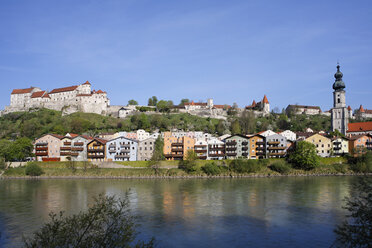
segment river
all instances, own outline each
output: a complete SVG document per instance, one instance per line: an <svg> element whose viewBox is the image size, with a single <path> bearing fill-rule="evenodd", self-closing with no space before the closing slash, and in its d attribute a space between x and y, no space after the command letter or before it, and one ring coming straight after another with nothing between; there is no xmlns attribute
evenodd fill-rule
<svg viewBox="0 0 372 248"><path fill-rule="evenodd" d="M152 236L156 237L159 247L329 247L335 239L333 229L343 221L346 212L342 208L344 196L348 196L350 183L358 177L335 176L331 177L305 177L201 179L82 179L0 180L0 247L18 247L22 245L22 235L29 235L47 220L49 211L58 212L62 210L69 214L86 209L88 204L92 203L92 198L100 194L123 196L129 189L131 207L134 214L138 215L140 238L148 240Z"/></svg>

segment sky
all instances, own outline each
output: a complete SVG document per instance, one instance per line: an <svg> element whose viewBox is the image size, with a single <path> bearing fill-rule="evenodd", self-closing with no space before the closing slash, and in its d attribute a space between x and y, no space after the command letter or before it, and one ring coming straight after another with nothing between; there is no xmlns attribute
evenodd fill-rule
<svg viewBox="0 0 372 248"><path fill-rule="evenodd" d="M108 0L86 1L67 0L61 1L53 0L41 1L16 0L0 2L0 110L10 103L11 89L34 86L49 90L83 83L88 80L94 89L107 91L112 105L126 105L131 98L146 106L149 97L155 96L159 99L173 100L176 105L183 98L203 102L212 97L215 104L238 104L240 108L251 104L253 100L261 100L266 93L271 107L285 108L289 104L314 105L325 111L332 107L332 86L337 63L339 61L346 86L346 101L354 110L361 104L368 109L372 109L372 0L351 1L315 0L310 1L262 0L258 1L210 0L167 1L163 0Z"/></svg>

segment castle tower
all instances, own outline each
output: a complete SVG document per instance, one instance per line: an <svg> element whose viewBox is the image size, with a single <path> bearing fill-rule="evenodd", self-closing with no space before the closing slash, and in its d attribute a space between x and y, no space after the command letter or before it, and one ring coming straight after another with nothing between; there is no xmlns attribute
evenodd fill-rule
<svg viewBox="0 0 372 248"><path fill-rule="evenodd" d="M262 109L265 114L271 113L270 112L270 105L268 100L265 94L264 97L262 101L263 106L262 104L263 109Z"/></svg>
<svg viewBox="0 0 372 248"><path fill-rule="evenodd" d="M333 85L334 92L333 93L333 108L331 109L332 131L335 131L336 129L340 132L345 135L347 130L349 116L348 111L346 107L345 90L344 91L345 85L345 84L342 80L343 75L341 71L340 72L340 67L341 66L337 65L337 71L334 76L335 77L335 81Z"/></svg>

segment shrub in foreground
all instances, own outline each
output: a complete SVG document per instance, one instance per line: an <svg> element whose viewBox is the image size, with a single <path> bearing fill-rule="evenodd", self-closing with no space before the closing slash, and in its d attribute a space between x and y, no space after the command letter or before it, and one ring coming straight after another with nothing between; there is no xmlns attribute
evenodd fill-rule
<svg viewBox="0 0 372 248"><path fill-rule="evenodd" d="M289 161L293 166L294 167L299 169L310 170L315 168L319 166L320 162L319 155L318 157L315 145L305 141L300 141L298 142L297 142L295 150L289 156Z"/></svg>
<svg viewBox="0 0 372 248"><path fill-rule="evenodd" d="M26 169L25 171L26 175L33 176L39 176L43 174L44 173L41 167L35 162L30 162L28 163L27 164Z"/></svg>
<svg viewBox="0 0 372 248"><path fill-rule="evenodd" d="M349 157L350 168L355 172L362 173L372 173L372 152L366 152L365 154L357 156L358 157Z"/></svg>
<svg viewBox="0 0 372 248"><path fill-rule="evenodd" d="M282 174L287 174L291 169L290 165L284 161L276 161L278 162L274 162L272 165L271 164L269 168L274 171L278 172Z"/></svg>
<svg viewBox="0 0 372 248"><path fill-rule="evenodd" d="M207 174L208 175L217 175L221 173L221 168L214 162L210 163L208 163L203 166L202 168L203 172Z"/></svg>
<svg viewBox="0 0 372 248"><path fill-rule="evenodd" d="M238 173L255 173L260 171L262 167L261 162L258 160L251 160L241 159L237 159L230 162L230 170L231 170Z"/></svg>
<svg viewBox="0 0 372 248"><path fill-rule="evenodd" d="M128 196L125 197L124 200L118 200L114 197L107 197L101 195L95 199L94 205L90 207L87 211L78 213L78 214L66 217L62 211L59 215L50 212L50 222L41 227L41 229L33 234L33 237L24 240L25 247L129 247L154 247L154 238L147 243L140 241L135 242L137 234L136 229L135 218L130 212Z"/></svg>

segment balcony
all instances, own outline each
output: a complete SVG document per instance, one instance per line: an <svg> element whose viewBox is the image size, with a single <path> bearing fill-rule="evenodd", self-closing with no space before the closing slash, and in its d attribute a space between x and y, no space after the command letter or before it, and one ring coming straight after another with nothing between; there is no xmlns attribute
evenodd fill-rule
<svg viewBox="0 0 372 248"><path fill-rule="evenodd" d="M197 148L206 149L207 146L205 145L195 145L194 148L196 149Z"/></svg>
<svg viewBox="0 0 372 248"><path fill-rule="evenodd" d="M261 141L258 141L257 140L256 145L265 145L265 142Z"/></svg>
<svg viewBox="0 0 372 248"><path fill-rule="evenodd" d="M198 159L205 160L207 159L207 156L203 155L205 156L198 156Z"/></svg>
<svg viewBox="0 0 372 248"><path fill-rule="evenodd" d="M89 155L88 153L87 158L93 159L97 159L100 158L101 159L105 157L104 155L90 154Z"/></svg>
<svg viewBox="0 0 372 248"><path fill-rule="evenodd" d="M48 149L48 147L36 147L35 150L38 151L47 151Z"/></svg>
<svg viewBox="0 0 372 248"><path fill-rule="evenodd" d="M48 152L40 152L36 151L35 154L35 156L48 156Z"/></svg>
<svg viewBox="0 0 372 248"><path fill-rule="evenodd" d="M234 146L238 143L236 141L226 141L226 145Z"/></svg>
<svg viewBox="0 0 372 248"><path fill-rule="evenodd" d="M70 151L71 149L71 147L60 147L60 150L63 151Z"/></svg>
<svg viewBox="0 0 372 248"><path fill-rule="evenodd" d="M171 151L174 152L183 152L183 149L181 148L172 148Z"/></svg>
<svg viewBox="0 0 372 248"><path fill-rule="evenodd" d="M82 142L74 142L74 144L72 145L77 146L82 146L85 144Z"/></svg>
<svg viewBox="0 0 372 248"><path fill-rule="evenodd" d="M336 151L341 150L341 147L335 147L332 149Z"/></svg>
<svg viewBox="0 0 372 248"><path fill-rule="evenodd" d="M196 150L195 149L195 153L205 153L208 151L205 149L202 150L200 149Z"/></svg>
<svg viewBox="0 0 372 248"><path fill-rule="evenodd" d="M71 156L76 156L74 157L79 156L79 153L77 152L71 152L71 154L70 152Z"/></svg>
<svg viewBox="0 0 372 248"><path fill-rule="evenodd" d="M235 156L238 154L235 152L228 153L227 151L226 156Z"/></svg>
<svg viewBox="0 0 372 248"><path fill-rule="evenodd" d="M121 144L120 147L123 148L130 148L130 144ZM115 146L115 145L114 144L114 146Z"/></svg>
<svg viewBox="0 0 372 248"><path fill-rule="evenodd" d="M177 158L183 158L183 154L172 154L172 157Z"/></svg>
<svg viewBox="0 0 372 248"><path fill-rule="evenodd" d="M36 143L35 146L46 146L49 144L46 142L39 142L41 143Z"/></svg>
<svg viewBox="0 0 372 248"><path fill-rule="evenodd" d="M89 152L104 152L104 149L102 148L95 148L91 149L88 149Z"/></svg>
<svg viewBox="0 0 372 248"><path fill-rule="evenodd" d="M212 151L224 151L225 149L225 147L224 146L218 147L213 147L209 146L209 150Z"/></svg>
<svg viewBox="0 0 372 248"><path fill-rule="evenodd" d="M246 157L250 154L246 152L245 152L241 154L243 155L242 156Z"/></svg>
<svg viewBox="0 0 372 248"><path fill-rule="evenodd" d="M242 145L248 145L248 143L249 142L246 141L242 142Z"/></svg>
<svg viewBox="0 0 372 248"><path fill-rule="evenodd" d="M256 150L262 150L263 152L264 148L265 147L256 147Z"/></svg>
<svg viewBox="0 0 372 248"><path fill-rule="evenodd" d="M74 151L82 151L85 149L82 147L72 147L71 150Z"/></svg>
<svg viewBox="0 0 372 248"><path fill-rule="evenodd" d="M66 146L71 146L71 142L64 142L63 144Z"/></svg>
<svg viewBox="0 0 372 248"><path fill-rule="evenodd" d="M266 154L262 151L256 151L256 155L259 155L257 156L261 155L265 155Z"/></svg>
<svg viewBox="0 0 372 248"><path fill-rule="evenodd" d="M272 152L274 153L270 153L267 155L272 156L283 156L287 153L283 152Z"/></svg>
<svg viewBox="0 0 372 248"><path fill-rule="evenodd" d="M130 156L128 155L117 155L116 154L115 159L120 158L128 158L129 160Z"/></svg>
<svg viewBox="0 0 372 248"><path fill-rule="evenodd" d="M267 144L270 145L279 145L280 143L280 141L268 141Z"/></svg>
<svg viewBox="0 0 372 248"><path fill-rule="evenodd" d="M242 147L243 152L244 151L247 151L248 149L248 147Z"/></svg>
<svg viewBox="0 0 372 248"><path fill-rule="evenodd" d="M268 150L285 150L286 148L287 147L273 146L271 147L267 147Z"/></svg>
<svg viewBox="0 0 372 248"><path fill-rule="evenodd" d="M70 156L71 154L71 152L65 152L61 151L60 154L60 156Z"/></svg>
<svg viewBox="0 0 372 248"><path fill-rule="evenodd" d="M336 141L332 143L337 146L342 144L340 143L342 142Z"/></svg>
<svg viewBox="0 0 372 248"><path fill-rule="evenodd" d="M209 157L223 157L226 155L223 153L217 153L219 154L211 153L213 154L208 154Z"/></svg>
<svg viewBox="0 0 372 248"><path fill-rule="evenodd" d="M236 151L236 148L226 148L226 151Z"/></svg>
<svg viewBox="0 0 372 248"><path fill-rule="evenodd" d="M171 146L183 146L183 144L178 142L174 143L172 143Z"/></svg>

